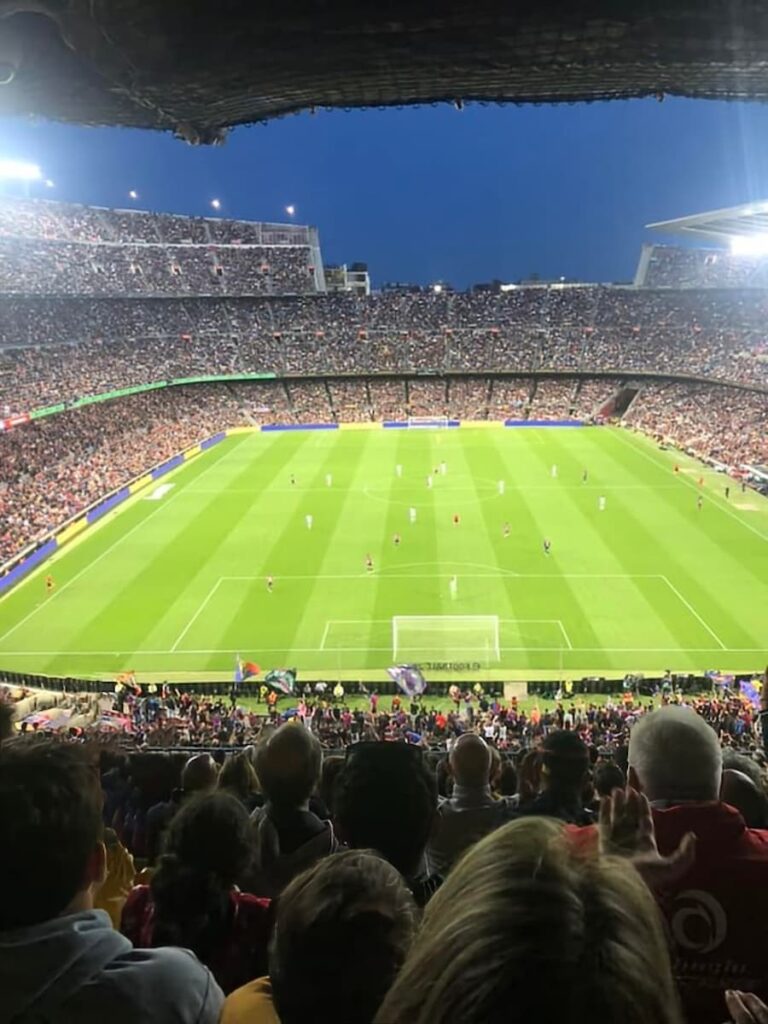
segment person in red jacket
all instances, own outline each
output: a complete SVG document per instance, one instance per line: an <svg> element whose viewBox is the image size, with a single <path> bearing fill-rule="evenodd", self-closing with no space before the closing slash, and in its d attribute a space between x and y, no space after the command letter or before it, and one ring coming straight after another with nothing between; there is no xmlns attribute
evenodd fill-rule
<svg viewBox="0 0 768 1024"><path fill-rule="evenodd" d="M671 705L640 718L631 731L629 746L629 784L642 791L651 803L657 846L662 855L672 854L689 832L696 835L696 856L692 867L680 878L656 891L657 899L667 923L673 954L673 969L690 1024L720 1024L729 1016L724 994L730 990L753 992L764 1000L768 997L768 947L765 928L768 918L768 831L747 828L741 813L719 799L723 756L716 734L700 715L685 706Z"/></svg>

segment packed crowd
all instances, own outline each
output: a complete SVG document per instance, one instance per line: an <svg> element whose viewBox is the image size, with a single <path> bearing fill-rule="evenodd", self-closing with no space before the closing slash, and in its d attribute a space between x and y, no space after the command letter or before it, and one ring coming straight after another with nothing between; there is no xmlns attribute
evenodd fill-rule
<svg viewBox="0 0 768 1024"><path fill-rule="evenodd" d="M171 378L181 373L369 374L460 371L513 372L559 371L676 374L768 387L768 349L763 328L767 310L765 292L654 291L576 286L564 289L533 287L505 293L440 294L387 292L365 298L348 295L328 295L299 299L208 299L191 296L187 299L38 299L17 295L6 300L0 327L0 403L16 412L94 392Z"/></svg>
<svg viewBox="0 0 768 1024"><path fill-rule="evenodd" d="M768 255L731 253L723 249L699 248L686 248L656 245L651 247L643 282L646 287L695 288L723 288L768 287Z"/></svg>
<svg viewBox="0 0 768 1024"><path fill-rule="evenodd" d="M186 385L164 388L69 410L0 433L0 565L76 513L155 464L222 428L240 425L399 420L421 416L445 416L458 419L563 419L575 416L588 420L610 414L615 399L625 388L619 380L508 379L489 377L436 379L333 379L323 382L297 380ZM637 392L624 419L629 425L705 460L738 471L745 465L768 465L768 397L765 393L718 386L671 383L634 386Z"/></svg>
<svg viewBox="0 0 768 1024"><path fill-rule="evenodd" d="M713 388L707 385L687 384L645 384L625 416L625 422L661 441L669 441L699 458L731 467L747 465L768 466L768 397L765 393Z"/></svg>
<svg viewBox="0 0 768 1024"><path fill-rule="evenodd" d="M148 392L111 402L95 404L30 423L16 430L0 433L0 565L75 514L154 465L224 427L236 425L242 420L238 402L226 388L200 384L192 392L187 388Z"/></svg>
<svg viewBox="0 0 768 1024"><path fill-rule="evenodd" d="M307 229L297 227L93 208L60 203L0 199L0 293L47 296L143 296L303 294L317 290Z"/></svg>
<svg viewBox="0 0 768 1024"><path fill-rule="evenodd" d="M216 1024L480 1024L513 1020L581 1024L598 1018L611 1024L761 1024L768 995L768 963L762 933L768 907L768 792L759 713L728 692L688 702L669 694L658 709L628 697L615 707L567 701L545 716L482 696L454 714L429 710L421 699L384 710L376 702L343 737L344 752L323 751L323 723L335 707L324 697L297 697L290 722L179 694L140 694L132 690L117 697L139 738L135 749L93 745L87 734L13 736L7 716L0 716L0 869L12 882L0 902L0 1022L104 1020ZM152 730L192 730L243 748L202 752L139 748ZM432 728L431 742L414 730Z"/></svg>

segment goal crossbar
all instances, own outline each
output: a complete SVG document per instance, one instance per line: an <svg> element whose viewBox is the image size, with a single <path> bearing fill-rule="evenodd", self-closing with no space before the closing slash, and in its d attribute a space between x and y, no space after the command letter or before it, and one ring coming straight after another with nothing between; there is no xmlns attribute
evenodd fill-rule
<svg viewBox="0 0 768 1024"><path fill-rule="evenodd" d="M396 616L392 618L392 646L394 660L449 660L454 657L473 660L500 661L499 617L491 615L475 616L433 615L429 616Z"/></svg>

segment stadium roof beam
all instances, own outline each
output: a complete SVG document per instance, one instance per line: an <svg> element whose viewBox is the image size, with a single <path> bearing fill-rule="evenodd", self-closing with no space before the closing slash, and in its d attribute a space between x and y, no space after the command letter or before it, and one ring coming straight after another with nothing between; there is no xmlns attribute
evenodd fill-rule
<svg viewBox="0 0 768 1024"><path fill-rule="evenodd" d="M742 205L654 223L646 225L648 229L664 233L714 241L727 246L735 239L752 239L768 237L768 201L760 201Z"/></svg>
<svg viewBox="0 0 768 1024"><path fill-rule="evenodd" d="M489 0L390 0L385 4L361 4L356 0L309 4L301 0L233 0L224 6L173 0L0 0L0 116L36 116L80 123L121 125L174 131L191 142L221 142L227 127L321 107L378 106L446 101L460 109L466 101L551 102L673 95L707 98L768 98L768 5L740 0L613 0L541 0L526 4Z"/></svg>

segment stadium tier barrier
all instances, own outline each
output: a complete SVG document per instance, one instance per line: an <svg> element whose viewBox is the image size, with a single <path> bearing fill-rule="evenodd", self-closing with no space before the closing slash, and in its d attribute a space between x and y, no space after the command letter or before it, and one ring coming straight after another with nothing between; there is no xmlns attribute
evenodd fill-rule
<svg viewBox="0 0 768 1024"><path fill-rule="evenodd" d="M473 691L479 683L485 696L493 698L531 697L568 702L577 697L590 695L620 698L625 691L650 697L668 687L685 694L722 693L722 686L709 675L691 673L666 676L632 675L594 676L568 680L532 680L526 683L516 683L516 690L508 690L509 683L475 678L464 680L460 677L451 682L430 682L424 698L428 705L431 698L450 696L450 688L456 684L462 692ZM0 669L0 684L56 693L113 693L118 680L49 676ZM262 681L256 677L240 684L234 690L232 681L187 681L169 684L173 690L207 696L219 696L254 699L258 697ZM372 691L372 683L344 681L345 696L368 696ZM407 699L392 680L387 679L375 684L373 689L382 697L400 696ZM754 675L744 673L735 675L729 684L731 691L739 692L740 683L754 681ZM164 683L136 681L144 695L160 692ZM295 697L316 692L317 680L300 685ZM327 677L325 699L330 700L335 678ZM279 709L291 707L292 697L281 698Z"/></svg>
<svg viewBox="0 0 768 1024"><path fill-rule="evenodd" d="M221 431L201 441L144 472L75 515L49 534L40 539L36 544L27 548L0 568L0 595L7 592L40 564L98 520L130 497L168 473L189 461L220 442L227 436L228 431Z"/></svg>

